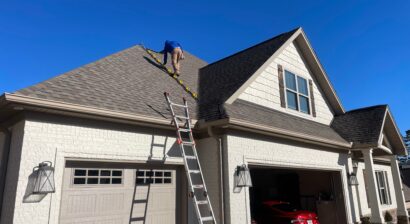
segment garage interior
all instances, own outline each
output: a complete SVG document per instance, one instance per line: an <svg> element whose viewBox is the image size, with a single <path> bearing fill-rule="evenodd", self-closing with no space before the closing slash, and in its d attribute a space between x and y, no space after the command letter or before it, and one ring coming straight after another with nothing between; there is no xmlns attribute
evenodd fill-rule
<svg viewBox="0 0 410 224"><path fill-rule="evenodd" d="M308 169L290 169L266 167L250 166L250 169L253 186L249 189L250 193L250 204L252 217L254 217L256 211L264 201L271 200L278 200L288 202L299 210L305 210L315 212L318 216L321 224L339 224L346 223L346 217L344 197L340 172L336 171L306 170Z"/></svg>

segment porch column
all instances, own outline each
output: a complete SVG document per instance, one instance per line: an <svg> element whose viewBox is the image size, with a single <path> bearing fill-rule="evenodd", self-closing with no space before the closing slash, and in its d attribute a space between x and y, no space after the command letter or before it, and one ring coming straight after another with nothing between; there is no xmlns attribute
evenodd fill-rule
<svg viewBox="0 0 410 224"><path fill-rule="evenodd" d="M366 178L365 180L369 189L368 196L369 196L369 200L371 211L371 215L370 222L376 224L380 224L384 223L384 219L382 214L379 196L378 194L376 178L375 173L372 152L373 154L373 149L363 149L362 151L364 159L365 165Z"/></svg>
<svg viewBox="0 0 410 224"><path fill-rule="evenodd" d="M358 200L356 190L356 185L353 185L349 183L349 190L352 208L353 215L352 215L354 224L355 223L360 223L360 209L358 204ZM352 175L357 175L357 170L355 171L353 167L353 162L352 157L353 157L352 153L350 153L348 158L348 162L347 166L349 175L354 174Z"/></svg>
<svg viewBox="0 0 410 224"><path fill-rule="evenodd" d="M406 208L405 199L403 194L403 190L401 178L399 169L398 164L398 160L397 162L396 156L392 155L390 159L391 163L392 175L394 184L394 188L396 197L397 204L397 208L398 224L407 224L409 223L408 218L408 213Z"/></svg>

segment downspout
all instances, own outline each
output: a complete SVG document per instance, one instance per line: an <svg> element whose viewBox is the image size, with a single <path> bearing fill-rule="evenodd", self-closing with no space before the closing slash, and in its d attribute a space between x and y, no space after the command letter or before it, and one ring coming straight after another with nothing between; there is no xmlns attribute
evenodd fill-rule
<svg viewBox="0 0 410 224"><path fill-rule="evenodd" d="M225 216L225 202L224 195L225 187L223 175L224 169L224 163L223 144L223 140L221 136L216 136L212 130L212 126L211 126L209 127L208 128L208 134L216 140L218 144L218 150L219 154L218 154L220 173L219 171L220 183L220 190L219 188L220 194L220 206L221 204L220 211L222 224L226 223Z"/></svg>
<svg viewBox="0 0 410 224"><path fill-rule="evenodd" d="M0 146L1 147L3 147L0 164L0 217L2 217L2 212L3 200L5 191L6 181L7 172L9 157L11 141L12 132L5 127L0 125L0 132L2 132L5 136L4 135L5 140L3 146Z"/></svg>

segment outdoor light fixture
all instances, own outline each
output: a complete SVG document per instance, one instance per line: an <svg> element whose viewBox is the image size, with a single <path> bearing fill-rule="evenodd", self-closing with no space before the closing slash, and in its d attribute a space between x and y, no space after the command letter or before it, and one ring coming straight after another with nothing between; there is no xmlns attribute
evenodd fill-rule
<svg viewBox="0 0 410 224"><path fill-rule="evenodd" d="M352 161L353 172L351 172L348 176L349 180L349 184L352 185L358 185L359 183L357 178L358 162L356 161Z"/></svg>
<svg viewBox="0 0 410 224"><path fill-rule="evenodd" d="M250 172L248 167L244 164L241 166L237 166L236 171L236 186L239 187L252 187L252 182Z"/></svg>
<svg viewBox="0 0 410 224"><path fill-rule="evenodd" d="M38 167L34 167L33 172L36 172L36 176L34 181L34 185L33 194L39 194L54 193L55 191L54 172L54 168L52 167L52 163L48 161L47 161L40 163Z"/></svg>

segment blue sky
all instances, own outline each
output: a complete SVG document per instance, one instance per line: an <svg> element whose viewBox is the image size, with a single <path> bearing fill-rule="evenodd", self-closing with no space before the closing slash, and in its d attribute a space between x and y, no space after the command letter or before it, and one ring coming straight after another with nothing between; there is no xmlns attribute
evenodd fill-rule
<svg viewBox="0 0 410 224"><path fill-rule="evenodd" d="M205 60L211 62L298 26L302 26L307 34L346 109L351 109L379 104L389 104L402 132L410 128L410 107L409 100L410 78L410 28L410 1L223 1L141 1L133 0L109 1L83 0L79 1L67 0L50 0L22 1L0 1L0 92L11 92L65 72L141 42L152 48L160 49L165 39L179 40L185 49Z"/></svg>

